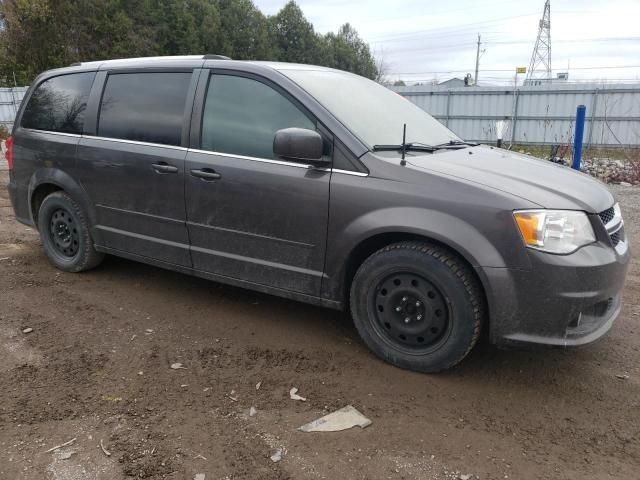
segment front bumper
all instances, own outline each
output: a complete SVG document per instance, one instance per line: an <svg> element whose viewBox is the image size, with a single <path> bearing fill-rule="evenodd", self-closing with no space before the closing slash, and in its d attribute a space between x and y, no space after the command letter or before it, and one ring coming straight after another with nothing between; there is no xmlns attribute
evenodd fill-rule
<svg viewBox="0 0 640 480"><path fill-rule="evenodd" d="M584 247L569 256L553 255L533 250L529 251L532 268L525 270L498 268L480 268L479 273L489 287L487 293L490 312L490 338L495 344L526 343L565 346L576 346L593 342L608 332L621 309L623 288L630 257L627 241L622 241L614 248L606 242L600 242Z"/></svg>

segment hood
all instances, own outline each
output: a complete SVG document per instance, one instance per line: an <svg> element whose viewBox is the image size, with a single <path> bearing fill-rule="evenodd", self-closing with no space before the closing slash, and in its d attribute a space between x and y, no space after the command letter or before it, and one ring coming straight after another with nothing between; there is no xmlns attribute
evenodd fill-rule
<svg viewBox="0 0 640 480"><path fill-rule="evenodd" d="M598 213L607 209L613 205L615 199L604 184L588 175L551 162L497 148L482 145L456 150L442 150L432 154L413 156L414 152L407 156L407 165L411 168L435 172L460 178L523 198L542 207L552 209L582 210L592 213Z"/></svg>

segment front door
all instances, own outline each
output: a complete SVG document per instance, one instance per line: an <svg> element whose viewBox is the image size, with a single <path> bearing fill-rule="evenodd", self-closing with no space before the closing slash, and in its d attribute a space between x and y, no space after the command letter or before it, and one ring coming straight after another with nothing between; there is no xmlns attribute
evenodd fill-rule
<svg viewBox="0 0 640 480"><path fill-rule="evenodd" d="M204 98L199 149L188 151L185 169L185 191L188 227L194 269L244 281L319 296L323 272L328 214L330 169L318 170L303 162L283 161L273 155L273 140L277 130L290 127L316 129L316 120L284 92L256 77L222 74L214 74L203 80L208 84ZM331 150L328 141L327 154Z"/></svg>
<svg viewBox="0 0 640 480"><path fill-rule="evenodd" d="M185 107L192 76L191 72L118 73L111 71L106 80L99 111L97 136L86 136L81 139L78 149L76 166L83 185L95 206L97 219L95 227L99 232L103 247L186 267L191 267L188 236L185 220L184 185L184 168L187 148L181 146Z"/></svg>

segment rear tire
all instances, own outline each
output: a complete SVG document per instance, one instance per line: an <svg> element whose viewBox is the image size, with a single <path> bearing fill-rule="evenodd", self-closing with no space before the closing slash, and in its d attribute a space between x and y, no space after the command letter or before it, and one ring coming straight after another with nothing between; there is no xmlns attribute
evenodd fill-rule
<svg viewBox="0 0 640 480"><path fill-rule="evenodd" d="M366 259L357 271L351 286L350 304L353 320L362 339L375 354L393 365L412 370L429 373L445 370L459 363L470 351L478 340L485 313L484 296L479 282L473 273L459 257L446 249L429 243L411 241L393 244L383 248Z"/></svg>
<svg viewBox="0 0 640 480"><path fill-rule="evenodd" d="M95 250L86 216L78 204L66 192L57 191L45 197L38 211L38 227L42 243L46 254L49 259L57 268L69 272L81 272L95 267L100 264L105 255Z"/></svg>

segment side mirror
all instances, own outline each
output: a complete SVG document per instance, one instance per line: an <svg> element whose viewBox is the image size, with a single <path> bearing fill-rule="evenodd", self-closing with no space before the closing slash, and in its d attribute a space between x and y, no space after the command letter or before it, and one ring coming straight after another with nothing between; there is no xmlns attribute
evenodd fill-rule
<svg viewBox="0 0 640 480"><path fill-rule="evenodd" d="M312 130L299 128L287 128L276 131L273 144L273 150L276 155L283 158L301 161L308 161L315 164L320 163L324 163L322 154L323 150L323 143L321 135L317 132Z"/></svg>

